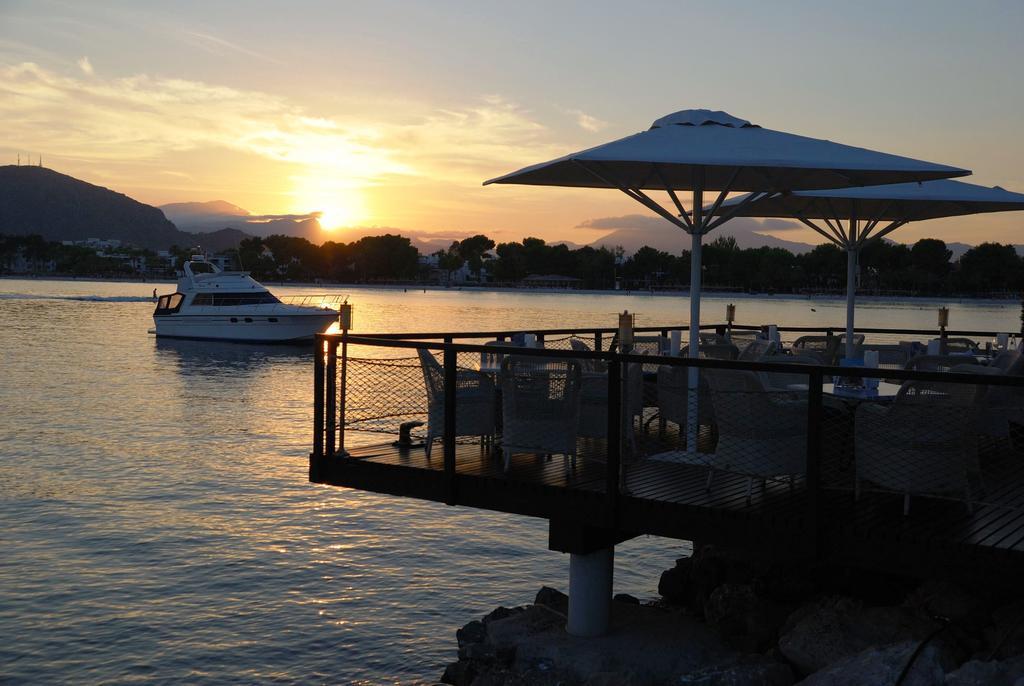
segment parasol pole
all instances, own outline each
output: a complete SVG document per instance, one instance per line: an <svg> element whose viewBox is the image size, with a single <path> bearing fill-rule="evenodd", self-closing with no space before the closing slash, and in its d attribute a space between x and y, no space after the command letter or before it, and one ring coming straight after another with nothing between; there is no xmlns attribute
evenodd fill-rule
<svg viewBox="0 0 1024 686"><path fill-rule="evenodd" d="M701 265L702 243L704 224L702 213L703 203L702 173L694 184L693 195L691 240L690 279L690 308L688 356L692 359L699 358L699 334L701 285L702 281ZM689 367L688 374L687 430L687 453L697 453L697 444L699 413L698 408L699 370L695 367Z"/></svg>

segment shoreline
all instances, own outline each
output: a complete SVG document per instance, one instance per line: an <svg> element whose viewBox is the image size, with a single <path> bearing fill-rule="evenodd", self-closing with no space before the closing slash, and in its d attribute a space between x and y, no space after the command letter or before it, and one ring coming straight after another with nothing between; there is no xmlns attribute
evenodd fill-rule
<svg viewBox="0 0 1024 686"><path fill-rule="evenodd" d="M671 290L639 290L533 288L505 286L465 286L451 287L434 284L415 284L407 285L385 284L293 282L265 281L267 288L323 288L335 290L354 289L359 290L406 291L413 290L435 292L535 294L540 295L589 295L634 297L645 296L654 298L665 297L688 297L689 289ZM904 302L971 304L1004 304L1021 302L1024 307L1024 296L1000 298L988 297L976 297L962 294L953 296L927 295L883 295L857 294L857 301L881 303ZM700 297L719 300L740 299L845 302L845 295L826 293L752 293L703 289ZM175 284L178 280L166 278L140 279L135 278L13 275L0 275L0 281L14 280L35 281L154 284Z"/></svg>

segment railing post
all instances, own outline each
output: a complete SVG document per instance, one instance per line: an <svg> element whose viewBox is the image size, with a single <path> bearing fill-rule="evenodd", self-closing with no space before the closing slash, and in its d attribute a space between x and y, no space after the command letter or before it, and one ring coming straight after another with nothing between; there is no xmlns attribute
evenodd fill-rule
<svg viewBox="0 0 1024 686"><path fill-rule="evenodd" d="M328 341L327 347L326 382L325 392L326 400L325 406L326 424L326 455L331 458L335 453L337 413L337 358L338 342L333 338Z"/></svg>
<svg viewBox="0 0 1024 686"><path fill-rule="evenodd" d="M603 342L603 338L602 333L598 331L594 333L594 351L602 351ZM1024 310L1024 300L1022 300L1022 310ZM1022 324L1022 331L1024 331L1024 324ZM1024 315L1022 315L1022 321L1024 321Z"/></svg>
<svg viewBox="0 0 1024 686"><path fill-rule="evenodd" d="M345 446L345 432L347 397L347 365L348 361L347 356L348 334L347 331L342 333L341 346L342 351L341 360L341 373L339 399L339 406L338 413L339 417L338 428L338 453L342 456L348 456ZM336 357L337 344L335 344L335 355Z"/></svg>
<svg viewBox="0 0 1024 686"><path fill-rule="evenodd" d="M320 458L323 454L324 426L324 379L325 375L324 354L324 340L315 336L314 343L314 371L313 390L314 396L313 443L313 455Z"/></svg>
<svg viewBox="0 0 1024 686"><path fill-rule="evenodd" d="M443 440L443 456L446 490L445 503L451 505L456 504L457 497L456 490L456 445L455 441L456 427L457 358L456 352L449 343L445 345L443 352L444 382L444 417Z"/></svg>
<svg viewBox="0 0 1024 686"><path fill-rule="evenodd" d="M606 493L608 504L609 520L608 524L609 528L615 528L617 520L618 504L621 479L621 455L623 419L621 410L622 406L621 362L617 359L611 359L608 364L607 406L608 410L607 423L608 428L607 451Z"/></svg>
<svg viewBox="0 0 1024 686"><path fill-rule="evenodd" d="M821 459L823 404L823 375L820 367L814 367L810 372L808 382L806 452L807 520L811 544L811 553L816 560L820 554L821 530Z"/></svg>

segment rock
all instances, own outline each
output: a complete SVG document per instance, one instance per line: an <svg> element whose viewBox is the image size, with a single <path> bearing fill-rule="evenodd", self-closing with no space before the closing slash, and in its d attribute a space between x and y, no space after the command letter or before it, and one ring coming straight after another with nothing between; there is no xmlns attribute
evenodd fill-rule
<svg viewBox="0 0 1024 686"><path fill-rule="evenodd" d="M628 686L634 684L640 684L630 675L625 673L604 671L595 673L589 677L583 682L583 686Z"/></svg>
<svg viewBox="0 0 1024 686"><path fill-rule="evenodd" d="M1024 686L1024 655L1007 661L985 661L975 660L965 663L956 670L946 675L945 686L992 686L996 685L1015 686Z"/></svg>
<svg viewBox="0 0 1024 686"><path fill-rule="evenodd" d="M507 618L523 611L523 608L519 607L509 609L502 606L500 606L483 617L482 622L485 626L491 622Z"/></svg>
<svg viewBox="0 0 1024 686"><path fill-rule="evenodd" d="M535 605L542 605L562 614L567 616L568 610L568 596L565 594L551 587L544 586L538 592L534 601Z"/></svg>
<svg viewBox="0 0 1024 686"><path fill-rule="evenodd" d="M792 670L788 665L758 656L751 656L735 664L710 667L683 675L675 683L685 686L790 686L795 682Z"/></svg>
<svg viewBox="0 0 1024 686"><path fill-rule="evenodd" d="M969 593L959 586L947 581L929 580L910 593L906 598L905 605L916 610L927 617L942 617L961 625L966 624L980 627L987 623L989 618L985 602L975 594Z"/></svg>
<svg viewBox="0 0 1024 686"><path fill-rule="evenodd" d="M457 631L456 636L459 648L462 648L470 644L479 643L484 641L486 637L486 629L484 625L481 621L473 620Z"/></svg>
<svg viewBox="0 0 1024 686"><path fill-rule="evenodd" d="M466 646L463 653L466 660L479 663L484 662L493 662L497 657L497 652L494 646L484 643L473 643Z"/></svg>
<svg viewBox="0 0 1024 686"><path fill-rule="evenodd" d="M799 686L863 686L867 684L874 686L894 686L906 664L918 646L919 641L909 640L882 647L872 647L836 662L814 673L799 683ZM944 684L945 672L956 664L944 657L939 645L929 642L917 656L900 686L937 686Z"/></svg>
<svg viewBox="0 0 1024 686"><path fill-rule="evenodd" d="M994 659L1004 659L1024 654L1024 601L1018 601L999 608L992 612L992 626L985 632L988 645L988 652L995 650Z"/></svg>
<svg viewBox="0 0 1024 686"><path fill-rule="evenodd" d="M795 619L787 620L786 627L779 641L779 649L801 674L810 674L836 662L857 654L873 646L882 645L908 640L921 640L941 625L922 618L905 608L895 607L861 608L856 602L843 598L824 601L797 609Z"/></svg>
<svg viewBox="0 0 1024 686"><path fill-rule="evenodd" d="M628 594L622 593L613 595L613 601L618 602L636 605L640 605L640 600L634 596Z"/></svg>
<svg viewBox="0 0 1024 686"><path fill-rule="evenodd" d="M448 665L441 679L442 683L448 684L452 686L471 686L476 674L476 670L472 663L464 661L458 661Z"/></svg>
<svg viewBox="0 0 1024 686"><path fill-rule="evenodd" d="M487 627L487 642L498 650L515 648L511 669L516 675L557 673L563 675L565 684L579 684L597 673L606 672L629 676L633 684L666 684L672 675L689 672L710 664L719 664L735 661L735 652L726 648L706 625L680 612L653 606L612 603L611 630L606 635L593 638L580 638L566 634L563 620L543 606L532 606L522 613L492 622Z"/></svg>
<svg viewBox="0 0 1024 686"><path fill-rule="evenodd" d="M751 584L739 584L725 583L716 588L705 603L705 617L709 625L717 631L719 635L731 645L749 652L759 652L774 644L778 634L778 629L786 617L785 611L780 607L760 597Z"/></svg>
<svg viewBox="0 0 1024 686"><path fill-rule="evenodd" d="M659 580L658 592L666 602L673 604L686 604L691 602L692 590L690 582L690 576L692 565L692 558L679 558L674 567L663 572Z"/></svg>

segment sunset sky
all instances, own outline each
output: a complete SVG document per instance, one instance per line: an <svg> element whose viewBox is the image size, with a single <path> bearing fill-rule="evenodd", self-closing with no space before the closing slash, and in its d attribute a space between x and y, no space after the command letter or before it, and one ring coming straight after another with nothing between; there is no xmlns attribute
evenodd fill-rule
<svg viewBox="0 0 1024 686"><path fill-rule="evenodd" d="M721 109L764 126L973 169L971 181L1024 192L1024 2L859 2L727 2L356 2L68 2L0 0L0 163L42 155L44 165L153 203L223 199L260 214L323 212L323 222L342 240L349 226L485 233L504 240L530 235L585 244L605 232L583 227L591 221L644 211L616 191L480 186L488 177L645 129L662 114L685 108ZM912 224L899 237L906 242L926 235L974 243L985 240L1024 243L1024 213ZM808 230L786 230L777 236L817 243Z"/></svg>

